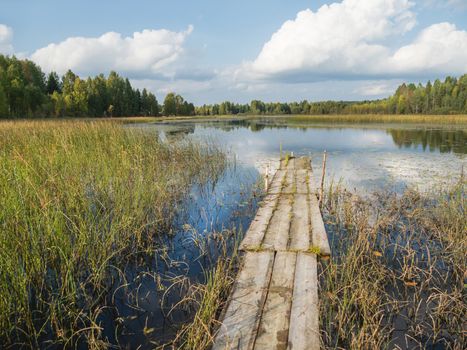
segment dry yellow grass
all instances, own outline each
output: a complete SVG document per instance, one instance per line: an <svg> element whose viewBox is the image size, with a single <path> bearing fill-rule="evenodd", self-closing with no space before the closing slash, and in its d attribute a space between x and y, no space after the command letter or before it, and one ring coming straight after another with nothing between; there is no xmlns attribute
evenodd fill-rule
<svg viewBox="0 0 467 350"><path fill-rule="evenodd" d="M295 121L324 122L334 122L357 123L422 123L463 124L467 124L467 115L293 115L285 117L286 118Z"/></svg>

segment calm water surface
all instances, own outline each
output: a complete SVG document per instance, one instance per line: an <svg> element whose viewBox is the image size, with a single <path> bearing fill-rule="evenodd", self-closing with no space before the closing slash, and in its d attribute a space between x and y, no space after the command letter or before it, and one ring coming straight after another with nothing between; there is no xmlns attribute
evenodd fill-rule
<svg viewBox="0 0 467 350"><path fill-rule="evenodd" d="M388 186L400 191L407 186L416 186L423 189L436 185L450 183L460 176L462 167L466 165L467 141L467 125L457 126L386 124L335 125L331 124L293 124L277 118L260 118L249 120L245 120L165 123L150 126L160 131L162 139L177 140L185 137L213 142L230 151L244 168L256 169L259 173L263 173L269 163L271 169L277 167L281 144L284 152L293 152L297 155L310 155L313 160L315 182L321 173L322 154L325 149L328 153L327 180L341 181L350 189L369 191Z"/></svg>

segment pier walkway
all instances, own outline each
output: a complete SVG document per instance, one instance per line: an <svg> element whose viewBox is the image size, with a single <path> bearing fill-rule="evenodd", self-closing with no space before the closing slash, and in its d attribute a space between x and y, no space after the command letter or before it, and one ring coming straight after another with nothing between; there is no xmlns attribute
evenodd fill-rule
<svg viewBox="0 0 467 350"><path fill-rule="evenodd" d="M320 210L318 205L317 190L313 185L310 159L306 157L298 158L287 158L281 160L281 166L274 175L264 200L249 228L239 248L244 252L242 263L227 306L223 313L222 324L216 336L213 349L294 349L319 349L319 317L317 255L330 255L330 249Z"/></svg>

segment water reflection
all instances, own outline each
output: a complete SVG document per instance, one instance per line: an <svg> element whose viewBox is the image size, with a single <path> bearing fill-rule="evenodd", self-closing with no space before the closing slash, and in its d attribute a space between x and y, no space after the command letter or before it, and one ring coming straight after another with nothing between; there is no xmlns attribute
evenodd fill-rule
<svg viewBox="0 0 467 350"><path fill-rule="evenodd" d="M463 126L452 126L401 124L346 124L290 122L283 118L255 118L247 119L189 121L155 124L148 126L159 131L164 139L175 141L186 138L208 141L216 143L235 155L240 163L255 167L262 173L268 163L272 167L276 164L281 149L293 152L297 155L307 155L312 157L316 178L321 172L321 159L323 150L327 150L329 155L328 170L328 182L333 177L336 181L342 179L346 187L363 191L369 191L388 186L400 192L407 186L417 186L421 188L428 188L434 184L446 184L456 180L460 175L467 151L467 128Z"/></svg>
<svg viewBox="0 0 467 350"><path fill-rule="evenodd" d="M237 167L233 164L226 169L220 178L205 184L195 184L185 199L180 203L177 218L173 224L172 231L160 236L159 248L150 254L142 254L139 262L125 267L115 279L114 286L109 295L107 306L98 320L104 330L104 337L113 345L120 348L137 349L152 349L173 339L182 324L191 320L193 316L193 309L177 306L186 294L191 283L204 282L204 272L214 267L224 242L229 250L235 241L233 233L241 234L249 225L253 215L256 211L260 195L257 183L259 175L255 168Z"/></svg>
<svg viewBox="0 0 467 350"><path fill-rule="evenodd" d="M411 147L416 148L421 147L424 151L428 150L431 152L451 153L452 152L462 154L467 154L467 134L465 130L454 130L432 129L415 130L407 129L392 129L387 131L392 137L395 144L400 147L411 148Z"/></svg>
<svg viewBox="0 0 467 350"><path fill-rule="evenodd" d="M203 122L189 121L171 123L159 124L158 128L164 129L167 137L172 140L178 140L187 135L196 133L196 127L220 130L226 132L236 131L242 129L246 129L253 133L260 133L265 130L300 130L304 132L311 130L321 130L324 134L326 131L347 130L355 129L360 130L360 134L368 133L372 130L380 130L385 129L388 134L392 136L393 143L400 148L408 148L421 146L423 151L429 150L431 152L439 151L443 153L448 153L452 152L462 154L467 154L467 129L463 127L454 127L438 126L435 128L422 126L409 126L401 124L392 126L373 124L360 124L356 125L342 124L335 125L322 123L308 124L289 122L285 122L280 119L259 119L221 120L215 121L211 120Z"/></svg>

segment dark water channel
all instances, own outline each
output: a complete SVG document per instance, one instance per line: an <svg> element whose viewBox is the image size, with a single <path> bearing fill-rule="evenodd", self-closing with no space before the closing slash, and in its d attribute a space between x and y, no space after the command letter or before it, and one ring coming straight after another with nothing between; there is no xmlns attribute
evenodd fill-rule
<svg viewBox="0 0 467 350"><path fill-rule="evenodd" d="M261 198L262 190L258 183L259 177L257 172L251 169L231 164L219 178L206 184L195 184L188 195L178 206L179 213L171 231L162 237L155 252L148 256L143 256L139 262L128 266L122 271L124 278L118 277L107 302L108 307L100 319L105 338L112 344L119 348L137 349L152 349L156 346L171 341L182 324L193 317L193 310L183 305L173 308L186 294L191 284L204 282L206 272L216 264L217 258L225 249L231 250L235 242L247 228Z"/></svg>

